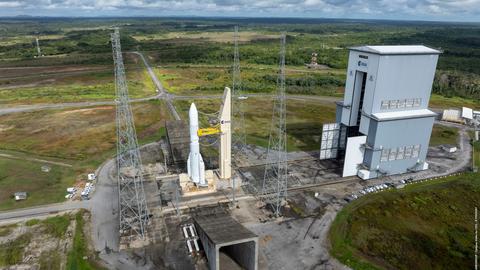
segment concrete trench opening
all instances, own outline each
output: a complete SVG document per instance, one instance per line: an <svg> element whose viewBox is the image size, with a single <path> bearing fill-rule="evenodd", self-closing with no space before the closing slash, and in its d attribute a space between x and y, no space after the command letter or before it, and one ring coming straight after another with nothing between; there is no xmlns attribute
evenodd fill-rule
<svg viewBox="0 0 480 270"><path fill-rule="evenodd" d="M222 246L219 250L219 269L231 270L230 269L234 270L247 269L245 270L255 269L256 264L255 257L256 241L249 241L235 244Z"/></svg>

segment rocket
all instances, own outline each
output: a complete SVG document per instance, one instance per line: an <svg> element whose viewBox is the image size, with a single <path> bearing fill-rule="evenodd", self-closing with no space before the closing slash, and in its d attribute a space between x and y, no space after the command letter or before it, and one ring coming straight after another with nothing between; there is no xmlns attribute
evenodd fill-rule
<svg viewBox="0 0 480 270"><path fill-rule="evenodd" d="M199 148L199 143L198 130L199 126L198 119L198 112L194 103L192 103L189 112L190 141L190 151L187 163L188 174L191 180L198 186L208 186L205 180L205 167Z"/></svg>

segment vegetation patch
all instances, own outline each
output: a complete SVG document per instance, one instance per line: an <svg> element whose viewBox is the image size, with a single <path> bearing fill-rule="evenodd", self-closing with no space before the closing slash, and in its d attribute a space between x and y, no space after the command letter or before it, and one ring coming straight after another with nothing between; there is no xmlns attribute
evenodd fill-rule
<svg viewBox="0 0 480 270"><path fill-rule="evenodd" d="M114 154L116 141L115 124L115 106L103 106L58 110L49 110L11 114L0 116L0 122L4 125L9 127L8 131L0 131L0 149L7 150L18 159L0 157L0 210L4 210L64 201L65 189L73 184L78 179L84 179L86 174L94 170L103 162ZM154 100L145 102L132 103L132 108L134 115L137 134L140 143L147 143L158 140L165 134L164 121L170 117L162 101ZM32 156L71 164L71 167L48 164L52 169L48 172L42 172L41 167L45 163L31 160L21 160L25 157L31 158ZM28 196L26 200L17 202L13 199L12 194L19 191L26 191Z"/></svg>
<svg viewBox="0 0 480 270"><path fill-rule="evenodd" d="M75 216L76 224L75 233L74 237L72 250L68 253L67 262L67 270L88 270L103 269L94 262L94 256L92 252L88 248L88 240L85 234L84 230L85 222L83 218L85 211L79 211ZM89 259L85 259L86 256Z"/></svg>
<svg viewBox="0 0 480 270"><path fill-rule="evenodd" d="M431 136L430 141L430 146L435 146L447 144L451 145L455 145L457 144L458 136L458 129L454 127L450 127L439 125L434 125L433 127Z"/></svg>
<svg viewBox="0 0 480 270"><path fill-rule="evenodd" d="M56 165L51 165L51 169L48 173L41 171L42 163L25 160L20 161L15 159L11 159L0 157L0 210L6 210L10 209L28 207L36 205L59 202L64 200L64 193L66 188L74 183L75 177L75 171L71 168L64 167ZM20 191L27 191L27 200L15 201L13 194Z"/></svg>
<svg viewBox="0 0 480 270"><path fill-rule="evenodd" d="M13 230L16 226L16 224L12 224L12 225L1 226L0 229L0 237L3 237L9 235Z"/></svg>
<svg viewBox="0 0 480 270"><path fill-rule="evenodd" d="M338 214L331 227L329 235L332 246L331 253L343 263L355 269L469 269L473 266L474 210L480 200L480 179L478 174L469 173L437 180L409 185L402 189L367 195L345 206Z"/></svg>
<svg viewBox="0 0 480 270"><path fill-rule="evenodd" d="M335 122L335 104L330 102L313 101L302 101L291 99L287 100L287 149L290 151L296 151L301 150L305 151L318 150L320 146L320 137L323 123ZM245 102L245 131L247 135L247 143L254 144L260 146L267 147L270 132L272 115L272 100L265 98L254 98L250 97ZM190 103L194 101L199 111L200 128L209 126L209 120L216 119L216 111L220 109L220 104L219 100L193 100L176 100L175 104L183 118L188 118L188 111Z"/></svg>
<svg viewBox="0 0 480 270"><path fill-rule="evenodd" d="M65 235L68 228L69 227L71 218L70 215L66 214L66 215L50 217L40 222L45 228L45 232L57 238L63 238Z"/></svg>
<svg viewBox="0 0 480 270"><path fill-rule="evenodd" d="M23 253L25 248L29 243L32 235L28 233L23 234L12 241L2 244L0 244L0 266L7 266L14 265L21 262L23 257Z"/></svg>
<svg viewBox="0 0 480 270"><path fill-rule="evenodd" d="M62 254L61 254L56 250L49 250L51 251L42 252L40 256L39 263L39 269L42 270L55 270L60 269L62 260Z"/></svg>

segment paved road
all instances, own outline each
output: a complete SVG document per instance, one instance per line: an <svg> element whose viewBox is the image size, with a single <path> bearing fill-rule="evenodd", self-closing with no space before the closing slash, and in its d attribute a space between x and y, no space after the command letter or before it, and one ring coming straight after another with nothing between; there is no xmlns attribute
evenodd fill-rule
<svg viewBox="0 0 480 270"><path fill-rule="evenodd" d="M81 107L85 107L109 105L115 105L115 101L94 101L90 102L61 103L25 105L0 106L0 115L4 115L14 113L27 112L52 109L61 109ZM287 95L287 99L292 100L307 101L334 102L340 100L340 98L324 96L295 95L294 95ZM167 93L166 95L170 101L166 105L174 107L171 101L176 100L184 100L207 99L221 99L223 95L213 95L193 96L179 95L179 96ZM164 99L161 93L154 96L136 99L131 99L131 102L140 102L158 99ZM268 94L247 94L244 96L255 98L272 98L275 96ZM175 119L180 119L179 115Z"/></svg>
<svg viewBox="0 0 480 270"><path fill-rule="evenodd" d="M139 56L142 60L149 74L159 93L158 98L164 100L166 103L168 107L170 112L175 119L176 120L181 120L180 116L174 106L172 101L173 97L166 91L153 70L141 52L132 52L135 54Z"/></svg>
<svg viewBox="0 0 480 270"><path fill-rule="evenodd" d="M10 211L6 211L0 212L0 222L16 220L26 219L44 216L66 211L69 211L82 208L86 209L90 209L91 203L88 201L68 201L70 202L61 203L46 205L38 207L26 208Z"/></svg>
<svg viewBox="0 0 480 270"><path fill-rule="evenodd" d="M92 237L95 250L102 252L106 251L106 247L113 250L118 251L119 243L119 221L118 208L119 204L118 195L118 187L116 179L113 175L115 170L115 159L110 159L101 166L97 171L97 182L95 191L90 201L94 207L91 208L92 218L92 223L93 233Z"/></svg>
<svg viewBox="0 0 480 270"><path fill-rule="evenodd" d="M66 167L72 167L73 165L67 163L42 159L28 157L24 155L14 155L9 153L5 153L1 151L0 152L0 157L9 159L13 159L31 161L55 165Z"/></svg>
<svg viewBox="0 0 480 270"><path fill-rule="evenodd" d="M28 112L41 110L56 109L60 109L82 107L98 106L111 105L116 105L115 101L97 101L95 102L87 102L65 103L42 104L26 105L4 106L0 106L0 115L4 115L13 113ZM132 99L131 102L139 102L151 100L158 99L158 95L150 97L136 99Z"/></svg>

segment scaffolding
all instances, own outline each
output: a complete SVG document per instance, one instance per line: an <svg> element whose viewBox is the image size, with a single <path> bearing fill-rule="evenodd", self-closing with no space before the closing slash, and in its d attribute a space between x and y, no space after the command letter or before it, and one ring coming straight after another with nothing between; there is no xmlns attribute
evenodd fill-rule
<svg viewBox="0 0 480 270"><path fill-rule="evenodd" d="M267 153L267 164L265 167L261 198L267 206L270 206L277 217L281 214L281 208L287 196L287 186L288 174L286 140L286 104L285 81L285 61L286 39L285 32L281 36L279 75L277 81L277 91L273 106L272 122Z"/></svg>
<svg viewBox="0 0 480 270"><path fill-rule="evenodd" d="M149 217L143 185L143 173L141 160L131 108L129 102L129 98L121 49L119 29L115 28L111 38L115 68L116 96L116 114L117 136L117 155L116 159L119 196L120 237L126 237L129 241L140 238L146 240L146 233Z"/></svg>

